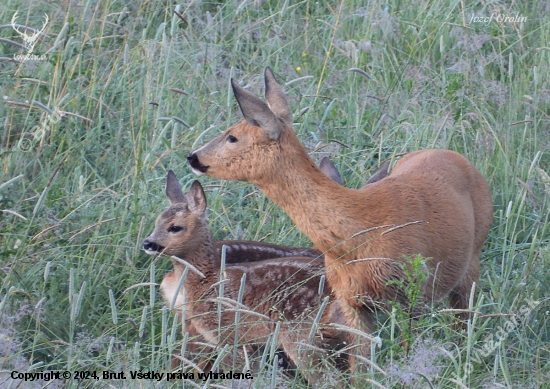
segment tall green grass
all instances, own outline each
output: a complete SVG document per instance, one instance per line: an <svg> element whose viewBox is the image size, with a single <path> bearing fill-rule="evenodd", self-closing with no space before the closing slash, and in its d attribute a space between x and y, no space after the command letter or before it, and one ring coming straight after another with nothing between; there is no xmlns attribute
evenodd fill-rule
<svg viewBox="0 0 550 389"><path fill-rule="evenodd" d="M395 315L380 316L377 333L383 340L383 348L374 350L372 367L362 387L527 388L547 387L550 376L548 308L550 162L549 2L545 1L488 3L456 1L302 1L152 2L125 2L106 0L74 2L5 0L0 10L1 24L9 24L14 12L19 11L18 23L39 28L46 13L51 21L33 51L46 57L45 61L17 63L6 59L26 52L6 40L23 43L10 25L0 28L2 103L0 107L0 141L1 175L0 370L169 370L171 352L181 347L180 326L160 301L157 285L170 266L167 260L154 261L140 250L142 242L152 229L154 218L166 205L163 190L166 169L173 169L184 184L193 177L185 161L186 154L238 120L238 108L230 91L230 76L261 94L263 67L270 65L285 86L295 113L295 131L316 160L329 154L343 174L345 186L359 187L379 163L396 154L432 147L454 149L469 158L490 182L496 218L482 256L479 294L472 308L478 311L466 332L452 330L450 316L435 307L416 329L417 339L407 357L401 348ZM249 184L203 179L209 198L211 226L217 238L260 239L290 245L310 244L279 208ZM257 387L304 387L303 381L277 374L277 360L266 354L262 374L251 383ZM477 359L489 339L515 315L519 320L495 349ZM150 387L152 381L82 381L83 387ZM472 15L488 16L492 14L525 16L526 22L468 23ZM9 379L9 374L0 373L0 387L39 387ZM540 302L527 316L519 314L526 298ZM193 387L202 383L162 382L159 387ZM58 108L63 118L56 123L47 117ZM66 388L79 387L78 381L66 381ZM45 131L31 133L42 122Z"/></svg>

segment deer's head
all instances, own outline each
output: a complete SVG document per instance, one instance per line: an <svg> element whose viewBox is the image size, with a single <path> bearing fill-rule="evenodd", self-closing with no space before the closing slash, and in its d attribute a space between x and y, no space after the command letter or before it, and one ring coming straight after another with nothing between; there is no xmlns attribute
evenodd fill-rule
<svg viewBox="0 0 550 389"><path fill-rule="evenodd" d="M240 180L253 182L268 175L270 171L277 168L283 150L289 151L292 147L285 147L290 142L297 143L296 148L301 146L292 130L293 116L281 86L277 83L271 70L268 66L265 71L265 96L267 104L256 96L239 86L235 80L231 80L233 91L244 117L243 121L234 125L204 146L187 157L189 163L196 174L205 174L216 178L230 180Z"/></svg>
<svg viewBox="0 0 550 389"><path fill-rule="evenodd" d="M192 253L211 241L211 236L206 219L206 200L202 186L198 181L194 181L187 195L184 194L174 173L170 170L167 175L166 194L170 202L171 206L160 214L156 221L153 233L144 241L143 246L145 252L150 255L161 254L183 256L187 253Z"/></svg>

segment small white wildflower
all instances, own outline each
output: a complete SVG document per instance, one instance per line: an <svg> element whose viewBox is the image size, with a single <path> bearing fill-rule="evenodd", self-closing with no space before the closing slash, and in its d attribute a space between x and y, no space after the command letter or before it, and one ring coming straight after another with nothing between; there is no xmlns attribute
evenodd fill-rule
<svg viewBox="0 0 550 389"><path fill-rule="evenodd" d="M368 41L361 41L359 44L360 49L366 52L368 52L372 50L372 44L370 40Z"/></svg>
<svg viewBox="0 0 550 389"><path fill-rule="evenodd" d="M373 339L373 341L377 344L378 348L381 348L382 346L382 340L379 336L375 336Z"/></svg>

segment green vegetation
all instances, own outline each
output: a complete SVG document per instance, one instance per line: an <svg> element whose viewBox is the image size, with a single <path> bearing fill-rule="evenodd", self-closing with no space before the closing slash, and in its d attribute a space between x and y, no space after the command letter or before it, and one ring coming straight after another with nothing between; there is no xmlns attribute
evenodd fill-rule
<svg viewBox="0 0 550 389"><path fill-rule="evenodd" d="M171 168L187 186L194 177L185 160L186 154L238 120L238 108L230 91L230 76L261 94L263 67L271 66L288 93L295 115L295 131L316 160L328 154L342 173L346 187L360 187L380 163L395 155L429 147L453 149L468 157L490 182L494 202L495 222L483 252L479 293L471 308L477 312L465 331L455 330L445 304L433 306L415 332L408 357L401 347L399 315L381 315L376 334L382 338L382 348L373 347L373 362L359 387L386 388L543 388L550 379L549 271L550 261L550 79L550 2L544 0L524 2L404 1L302 1L264 0L184 3L110 0L48 1L4 0L0 12L1 64L0 155L0 387L41 387L43 383L22 383L9 378L11 370L169 371L171 352L181 346L181 333L172 313L162 306L157 285L170 267L168 259L155 260L141 251L142 240L151 232L155 216L167 205L163 194L166 171ZM249 184L201 178L209 199L211 226L217 238L254 239L289 245L310 244L279 208ZM33 53L45 57L39 61L13 62L12 56L28 52L9 42L24 43L9 23L18 10L17 23L39 28L48 14L47 34L38 38ZM271 352L262 372L251 383L257 387L305 387L304 382L278 373L276 356ZM54 381L49 387L153 387L153 380ZM164 381L155 388L195 387L190 381ZM501 17L517 15L525 21L503 21ZM490 21L471 20L494 15Z"/></svg>
<svg viewBox="0 0 550 389"><path fill-rule="evenodd" d="M416 334L412 330L425 326L427 324L422 320L418 320L424 318L421 312L426 302L422 300L422 290L426 280L430 274L429 269L426 264L429 259L423 259L419 254L411 258L407 258L408 267L399 262L403 270L404 278L399 280L390 280L386 285L396 285L405 292L409 304L405 307L394 301L388 302L392 309L392 319L395 320L401 332L402 340L407 351L408 346L413 343Z"/></svg>

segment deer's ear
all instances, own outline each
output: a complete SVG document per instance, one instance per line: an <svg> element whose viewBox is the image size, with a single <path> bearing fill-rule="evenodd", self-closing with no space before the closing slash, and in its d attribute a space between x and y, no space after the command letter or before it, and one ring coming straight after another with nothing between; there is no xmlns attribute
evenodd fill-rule
<svg viewBox="0 0 550 389"><path fill-rule="evenodd" d="M342 185L342 181L340 173L332 162L329 158L325 156L321 161L319 165L320 170L334 181L339 184Z"/></svg>
<svg viewBox="0 0 550 389"><path fill-rule="evenodd" d="M251 125L256 126L261 128L270 140L278 140L282 131L282 124L268 106L268 105L256 96L239 86L237 82L231 78L231 82L234 94L243 114L245 120Z"/></svg>
<svg viewBox="0 0 550 389"><path fill-rule="evenodd" d="M199 181L195 180L192 185L187 195L188 203L188 207L190 211L200 216L204 216L207 208L207 203L203 188Z"/></svg>
<svg viewBox="0 0 550 389"><path fill-rule="evenodd" d="M292 126L293 122L293 116L287 99L283 91L283 88L278 84L270 67L266 67L265 72L265 97L273 113L281 118L288 126Z"/></svg>
<svg viewBox="0 0 550 389"><path fill-rule="evenodd" d="M166 194L171 204L172 205L180 203L185 203L187 202L186 198L178 181L173 171L169 170L167 175L166 188Z"/></svg>

